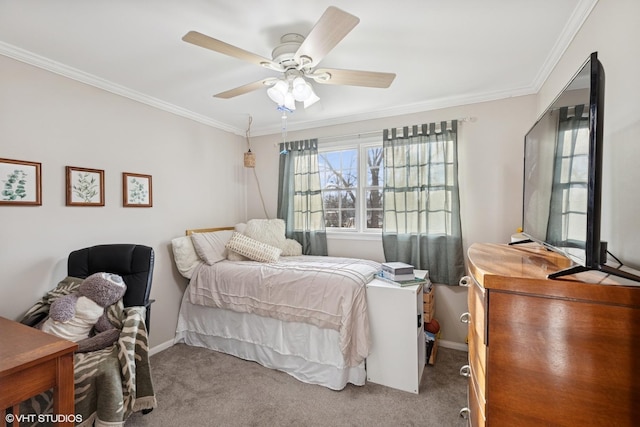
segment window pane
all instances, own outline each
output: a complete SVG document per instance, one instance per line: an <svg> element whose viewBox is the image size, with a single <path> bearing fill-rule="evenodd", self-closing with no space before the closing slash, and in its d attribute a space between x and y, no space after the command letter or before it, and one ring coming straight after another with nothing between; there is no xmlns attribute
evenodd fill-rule
<svg viewBox="0 0 640 427"><path fill-rule="evenodd" d="M325 213L325 227L339 227L340 222L339 211L337 210L326 210Z"/></svg>
<svg viewBox="0 0 640 427"><path fill-rule="evenodd" d="M348 208L355 209L356 205L356 199L354 191L343 191L341 194L341 207L344 208Z"/></svg>
<svg viewBox="0 0 640 427"><path fill-rule="evenodd" d="M345 228L355 228L355 210L349 209L347 210L343 210L342 213L342 227Z"/></svg>
<svg viewBox="0 0 640 427"><path fill-rule="evenodd" d="M366 190L366 207L371 208L382 209L382 191L383 190L379 189Z"/></svg>
<svg viewBox="0 0 640 427"><path fill-rule="evenodd" d="M382 193L384 173L383 158L384 149L379 146L366 148L366 160L367 186L364 193L365 201L365 209L366 223L365 225L367 229L382 229Z"/></svg>
<svg viewBox="0 0 640 427"><path fill-rule="evenodd" d="M324 206L325 210L332 209L339 209L340 205L339 191L323 191L322 195L323 195Z"/></svg>
<svg viewBox="0 0 640 427"><path fill-rule="evenodd" d="M382 220L383 214L382 210L368 210L367 213L367 228L374 229L381 229L382 227Z"/></svg>
<svg viewBox="0 0 640 427"><path fill-rule="evenodd" d="M367 171L367 186L382 186L383 182L383 149L380 147L371 147L366 149Z"/></svg>
<svg viewBox="0 0 640 427"><path fill-rule="evenodd" d="M358 149L345 149L319 153L319 166L322 177L321 181L325 215L325 226L333 228L355 228L358 197Z"/></svg>

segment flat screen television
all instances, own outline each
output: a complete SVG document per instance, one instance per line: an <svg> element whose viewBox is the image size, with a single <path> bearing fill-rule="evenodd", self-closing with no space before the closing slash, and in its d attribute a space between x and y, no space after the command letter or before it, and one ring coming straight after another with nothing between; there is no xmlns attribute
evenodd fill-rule
<svg viewBox="0 0 640 427"><path fill-rule="evenodd" d="M522 229L528 241L534 241L573 260L572 267L548 275L549 279L590 270L596 270L636 280L640 278L623 270L605 265L607 258L607 244L600 239L603 142L603 124L605 77L604 69L594 52L524 137L524 176Z"/></svg>

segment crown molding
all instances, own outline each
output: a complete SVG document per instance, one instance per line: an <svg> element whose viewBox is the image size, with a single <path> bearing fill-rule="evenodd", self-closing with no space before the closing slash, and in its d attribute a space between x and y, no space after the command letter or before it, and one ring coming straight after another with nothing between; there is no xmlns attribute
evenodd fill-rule
<svg viewBox="0 0 640 427"><path fill-rule="evenodd" d="M41 56L1 41L0 42L0 54L25 63L103 90L116 94L167 112L193 120L197 122L240 135L244 135L244 131L207 117L158 99L130 89L66 65Z"/></svg>
<svg viewBox="0 0 640 427"><path fill-rule="evenodd" d="M579 3L564 27L563 31L557 39L553 47L532 83L535 93L539 92L543 85L566 51L599 0L584 0Z"/></svg>

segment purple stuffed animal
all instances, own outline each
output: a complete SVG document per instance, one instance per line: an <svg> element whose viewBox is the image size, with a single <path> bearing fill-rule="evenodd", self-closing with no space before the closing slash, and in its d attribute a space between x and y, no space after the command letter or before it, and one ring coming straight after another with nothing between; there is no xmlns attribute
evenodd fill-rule
<svg viewBox="0 0 640 427"><path fill-rule="evenodd" d="M122 278L118 275L107 273L96 273L83 280L76 292L58 298L51 304L49 316L41 326L43 331L71 341L78 342L78 352L95 351L109 346L115 342L118 338L120 331L113 326L107 317L106 308L122 298L126 290L126 286ZM96 332L92 336L92 330Z"/></svg>

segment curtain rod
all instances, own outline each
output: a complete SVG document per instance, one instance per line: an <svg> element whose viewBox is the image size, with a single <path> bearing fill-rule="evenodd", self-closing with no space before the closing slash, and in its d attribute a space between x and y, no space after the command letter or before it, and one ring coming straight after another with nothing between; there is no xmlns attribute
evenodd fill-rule
<svg viewBox="0 0 640 427"><path fill-rule="evenodd" d="M328 142L351 138L358 138L366 136L378 135L382 136L384 130L376 130L374 131L370 131L350 134L346 134L333 136L322 137L318 137L318 142ZM471 122L475 122L477 119L474 117L465 117L456 119L460 123ZM274 143L274 147L279 148L280 142L276 142L278 143ZM397 129L402 129L402 127L398 127ZM448 123L451 120L447 120ZM304 139L309 139L308 137Z"/></svg>

